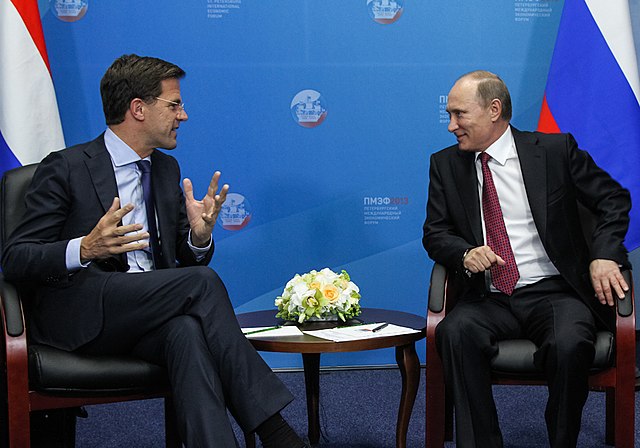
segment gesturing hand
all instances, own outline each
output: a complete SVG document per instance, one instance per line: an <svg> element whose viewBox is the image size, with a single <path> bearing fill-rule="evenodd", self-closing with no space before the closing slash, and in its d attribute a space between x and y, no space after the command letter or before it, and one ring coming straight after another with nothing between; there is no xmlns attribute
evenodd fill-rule
<svg viewBox="0 0 640 448"><path fill-rule="evenodd" d="M206 194L200 202L194 198L193 187L190 179L186 178L183 181L183 185L186 204L186 209L191 231L191 236L192 244L198 247L203 247L207 245L211 237L211 233L215 224L223 203L225 202L229 187L226 183L217 194L219 181L221 173L217 170L213 175Z"/></svg>
<svg viewBox="0 0 640 448"><path fill-rule="evenodd" d="M133 204L127 204L121 208L119 198L115 197L110 208L106 213L98 222L91 232L81 240L80 251L81 262L85 263L91 260L107 258L110 256L132 251L144 249L149 245L148 240L149 236L148 232L136 233L143 228L141 224L119 225L123 217L134 209Z"/></svg>

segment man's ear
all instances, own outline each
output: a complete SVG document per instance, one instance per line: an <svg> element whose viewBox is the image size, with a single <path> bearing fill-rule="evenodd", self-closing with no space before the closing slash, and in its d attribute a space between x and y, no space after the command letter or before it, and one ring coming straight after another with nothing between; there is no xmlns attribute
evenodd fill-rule
<svg viewBox="0 0 640 448"><path fill-rule="evenodd" d="M146 104L142 100L138 98L134 98L130 103L129 107L129 111L135 120L144 121Z"/></svg>
<svg viewBox="0 0 640 448"><path fill-rule="evenodd" d="M494 122L498 121L501 117L502 111L502 105L501 100L500 100L496 98L491 101L490 106L490 111L491 121Z"/></svg>

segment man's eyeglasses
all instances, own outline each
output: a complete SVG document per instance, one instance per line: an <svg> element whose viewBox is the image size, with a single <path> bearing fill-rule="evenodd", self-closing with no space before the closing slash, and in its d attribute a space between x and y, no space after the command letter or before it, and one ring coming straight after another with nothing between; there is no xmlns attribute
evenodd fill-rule
<svg viewBox="0 0 640 448"><path fill-rule="evenodd" d="M184 111L185 107L185 103L181 102L180 103L173 101L165 99L159 97L155 97L156 100L159 100L164 102L169 103L173 106L171 106L172 111L176 112L176 113Z"/></svg>

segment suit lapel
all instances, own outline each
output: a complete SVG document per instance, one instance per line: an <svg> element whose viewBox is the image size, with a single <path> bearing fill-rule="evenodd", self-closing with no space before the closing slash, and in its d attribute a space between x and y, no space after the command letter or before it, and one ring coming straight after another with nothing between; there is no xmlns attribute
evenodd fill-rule
<svg viewBox="0 0 640 448"><path fill-rule="evenodd" d="M114 198L119 195L116 178L112 165L111 159L104 143L104 134L103 134L88 145L84 151L86 156L85 164L89 172L93 185L94 190L103 209L104 214L110 208ZM120 254L101 261L102 265L106 265L119 271L126 272L129 268L126 254Z"/></svg>
<svg viewBox="0 0 640 448"><path fill-rule="evenodd" d="M90 144L85 150L87 157L85 163L88 169L93 183L93 187L105 212L109 209L113 201L114 197L118 196L118 191L115 177L110 158L104 143L104 135L101 135Z"/></svg>
<svg viewBox="0 0 640 448"><path fill-rule="evenodd" d="M512 127L512 130L522 172L525 188L535 224L542 241L545 241L546 233L547 211L547 183L546 154L543 147L539 146L537 137L533 134L525 134Z"/></svg>
<svg viewBox="0 0 640 448"><path fill-rule="evenodd" d="M456 154L458 163L454 163L454 180L459 192L475 242L478 245L482 245L484 240L482 230L480 207L478 192L477 176L475 165L475 153L462 151L458 150Z"/></svg>

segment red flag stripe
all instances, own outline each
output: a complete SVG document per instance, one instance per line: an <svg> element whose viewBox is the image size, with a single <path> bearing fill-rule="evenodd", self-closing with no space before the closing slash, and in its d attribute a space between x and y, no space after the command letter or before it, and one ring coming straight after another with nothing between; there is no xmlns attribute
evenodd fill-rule
<svg viewBox="0 0 640 448"><path fill-rule="evenodd" d="M560 133L561 131L548 105L546 95L543 98L539 121L537 129L538 131L548 133Z"/></svg>
<svg viewBox="0 0 640 448"><path fill-rule="evenodd" d="M30 35L50 73L50 68L46 48L42 26L38 7L37 0L10 0L20 15Z"/></svg>

